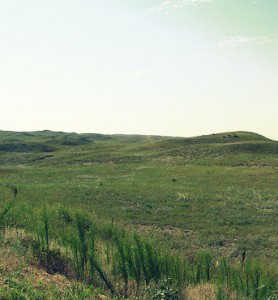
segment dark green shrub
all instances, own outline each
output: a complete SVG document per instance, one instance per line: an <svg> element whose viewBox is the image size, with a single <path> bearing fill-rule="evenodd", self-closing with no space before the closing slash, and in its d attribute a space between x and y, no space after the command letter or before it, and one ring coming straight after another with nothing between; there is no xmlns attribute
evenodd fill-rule
<svg viewBox="0 0 278 300"><path fill-rule="evenodd" d="M174 285L173 284L171 278L163 276L159 283L158 287L154 288L155 289L149 288L149 293L152 300L177 300L179 299L178 294L178 290L176 286Z"/></svg>

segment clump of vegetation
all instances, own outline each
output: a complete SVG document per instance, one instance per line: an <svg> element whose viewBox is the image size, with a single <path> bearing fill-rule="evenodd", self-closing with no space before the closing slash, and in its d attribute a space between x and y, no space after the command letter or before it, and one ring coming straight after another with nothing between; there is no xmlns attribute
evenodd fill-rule
<svg viewBox="0 0 278 300"><path fill-rule="evenodd" d="M178 300L179 298L178 290L175 286L174 288L171 278L166 278L168 277L163 276L159 282L159 285L156 287L152 289L150 288L149 292L150 294L150 299L155 300Z"/></svg>

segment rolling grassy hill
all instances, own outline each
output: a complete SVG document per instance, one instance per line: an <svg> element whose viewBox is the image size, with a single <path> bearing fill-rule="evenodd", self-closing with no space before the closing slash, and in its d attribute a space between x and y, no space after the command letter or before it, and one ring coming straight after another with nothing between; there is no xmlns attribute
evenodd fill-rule
<svg viewBox="0 0 278 300"><path fill-rule="evenodd" d="M124 135L80 134L73 133L53 132L45 130L40 132L8 132L0 131L0 154L1 164L29 164L47 159L47 164L66 163L83 163L87 163L91 162L102 163L111 161L118 163L136 161L140 160L142 163L155 160L162 162L166 160L173 160L174 163L182 163L208 165L235 165L248 164L252 165L259 164L277 165L278 143L254 133L244 132L225 133L189 138L179 138L154 136Z"/></svg>
<svg viewBox="0 0 278 300"><path fill-rule="evenodd" d="M234 262L240 262L243 252L249 257L262 258L268 265L278 260L278 214L278 143L255 133L247 132L229 132L189 138L153 136L82 134L45 131L36 132L14 132L0 131L0 193L3 208L11 196L11 192L15 186L18 192L15 203L5 218L5 225L32 231L32 220L42 208L49 207L58 210L63 207L88 213L98 222L113 222L130 230L134 230L144 237L149 238L172 253L181 254L193 259L201 251L209 251L214 258L225 257Z"/></svg>

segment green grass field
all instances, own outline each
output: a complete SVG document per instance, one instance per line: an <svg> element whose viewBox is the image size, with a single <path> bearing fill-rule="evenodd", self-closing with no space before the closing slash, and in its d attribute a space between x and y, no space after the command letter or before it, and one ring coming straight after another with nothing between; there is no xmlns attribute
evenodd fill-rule
<svg viewBox="0 0 278 300"><path fill-rule="evenodd" d="M224 257L235 264L240 262L244 251L247 258L261 259L266 265L276 264L278 256L278 143L256 134L247 132L234 132L189 138L160 137L156 136L80 134L44 131L40 132L8 132L0 131L0 192L2 209L8 203L16 189L16 198L5 218L5 225L32 231L32 219L42 209L46 207L53 209L67 208L73 211L85 212L100 224L113 221L117 225L127 228L131 232L136 231L141 236L149 239L168 251L191 258L197 257L199 252L206 251L216 260Z"/></svg>

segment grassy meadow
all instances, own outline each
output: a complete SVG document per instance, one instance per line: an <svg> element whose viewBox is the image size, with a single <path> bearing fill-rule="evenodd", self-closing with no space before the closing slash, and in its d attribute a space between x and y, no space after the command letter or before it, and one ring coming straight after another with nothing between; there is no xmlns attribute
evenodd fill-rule
<svg viewBox="0 0 278 300"><path fill-rule="evenodd" d="M28 265L32 261L50 274L60 274L75 282L68 284L71 290L53 288L48 291L43 287L37 292L49 299L96 299L103 297L118 299L206 299L190 296L193 289L207 287L209 295L207 299L277 299L278 219L278 143L254 133L244 132L225 133L189 138L162 137L158 136L80 134L45 131L37 132L0 132L0 219L1 253L11 251ZM21 295L21 288L4 285L0 286L0 299L29 299L44 299L32 293L33 282L27 282L25 289L30 289L30 298L9 298L12 291ZM4 274L3 261L1 265L0 274Z"/></svg>

